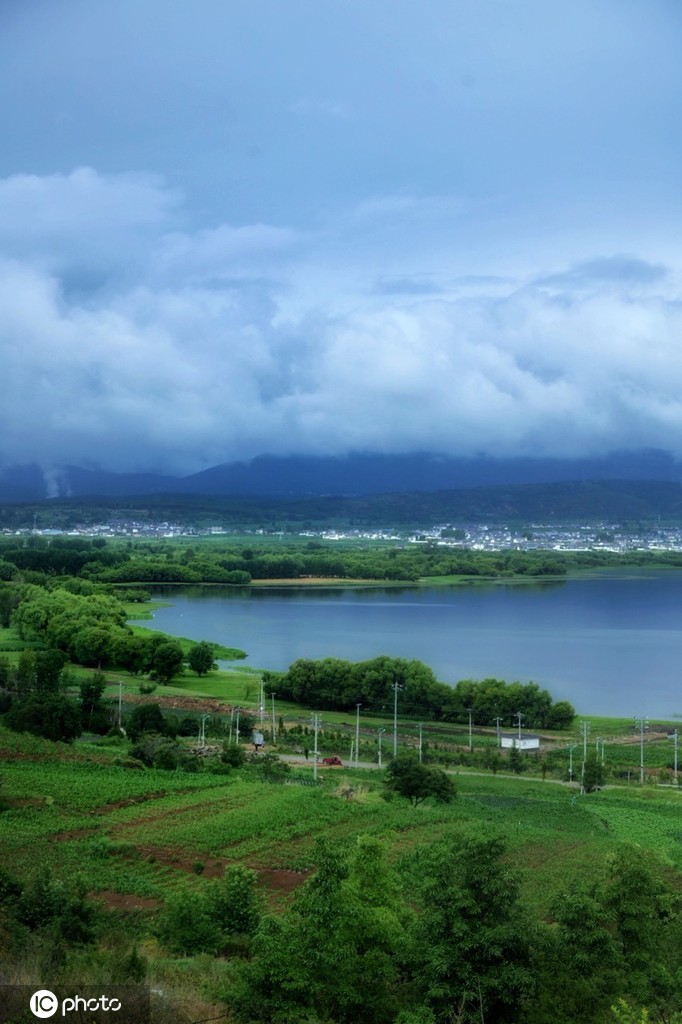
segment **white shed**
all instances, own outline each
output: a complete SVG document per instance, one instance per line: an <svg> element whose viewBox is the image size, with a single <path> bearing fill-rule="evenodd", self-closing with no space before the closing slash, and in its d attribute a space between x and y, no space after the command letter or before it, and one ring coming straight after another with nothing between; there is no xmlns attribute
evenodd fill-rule
<svg viewBox="0 0 682 1024"><path fill-rule="evenodd" d="M502 734L501 739L501 747L504 749L516 748L520 750L539 750L540 746L540 736L525 733L520 737L516 734Z"/></svg>

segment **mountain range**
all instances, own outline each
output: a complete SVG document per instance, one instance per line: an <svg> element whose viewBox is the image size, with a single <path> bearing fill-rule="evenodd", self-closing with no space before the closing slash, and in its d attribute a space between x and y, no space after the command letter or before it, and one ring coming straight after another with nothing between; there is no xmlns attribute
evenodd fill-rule
<svg viewBox="0 0 682 1024"><path fill-rule="evenodd" d="M259 456L251 460L226 463L184 477L145 473L117 473L71 466L45 471L34 465L12 466L0 471L0 502L7 504L39 501L57 498L126 498L142 495L177 495L221 497L252 495L277 498L320 496L359 497L399 492L408 493L576 481L633 480L682 482L682 464L669 453L658 449L633 452L617 452L601 457L575 459L471 457L445 456L427 453L390 455L373 453L356 453L345 456Z"/></svg>

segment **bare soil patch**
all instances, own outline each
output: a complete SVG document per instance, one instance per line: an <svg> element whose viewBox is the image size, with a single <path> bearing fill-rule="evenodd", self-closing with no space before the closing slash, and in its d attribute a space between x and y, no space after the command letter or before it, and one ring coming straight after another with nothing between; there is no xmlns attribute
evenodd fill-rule
<svg viewBox="0 0 682 1024"><path fill-rule="evenodd" d="M205 860L198 855L188 859L186 850L170 847L157 847L150 845L144 845L137 848L137 852L142 858L182 872L210 879L222 877L225 869L225 862L220 859L212 858Z"/></svg>
<svg viewBox="0 0 682 1024"><path fill-rule="evenodd" d="M204 698L176 695L137 695L127 694L124 700L124 704L143 704L156 703L162 707L177 710L203 712L226 713L232 709L232 705L224 701L212 698Z"/></svg>
<svg viewBox="0 0 682 1024"><path fill-rule="evenodd" d="M91 898L104 903L108 909L115 910L143 910L148 911L157 910L161 904L160 900L153 898L144 898L129 894L118 893L111 890L104 890L94 893L90 893Z"/></svg>
<svg viewBox="0 0 682 1024"><path fill-rule="evenodd" d="M313 874L313 869L307 869L302 871L298 871L291 869L279 869L259 868L258 873L259 881L262 886L271 890L275 890L281 893L289 893L293 891L306 881Z"/></svg>

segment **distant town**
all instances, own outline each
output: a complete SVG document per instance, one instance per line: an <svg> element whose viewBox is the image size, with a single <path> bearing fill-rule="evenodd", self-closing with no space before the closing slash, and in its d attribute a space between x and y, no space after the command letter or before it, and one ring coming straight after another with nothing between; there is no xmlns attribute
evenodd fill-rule
<svg viewBox="0 0 682 1024"><path fill-rule="evenodd" d="M682 526L656 526L619 527L607 522L597 522L585 524L553 524L533 523L516 527L476 523L462 526L443 524L413 530L377 529L298 529L232 528L220 526L197 527L166 521L153 522L118 518L101 524L91 524L69 529L43 528L1 529L0 536L85 537L137 539L196 537L265 536L325 542L390 543L399 545L418 544L486 551L513 550L525 551L550 550L566 552L599 550L617 553L636 551L682 551Z"/></svg>

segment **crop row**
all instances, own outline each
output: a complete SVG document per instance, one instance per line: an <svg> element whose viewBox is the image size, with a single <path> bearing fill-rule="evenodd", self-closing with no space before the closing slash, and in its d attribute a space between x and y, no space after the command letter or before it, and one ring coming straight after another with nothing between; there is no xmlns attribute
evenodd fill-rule
<svg viewBox="0 0 682 1024"><path fill-rule="evenodd" d="M175 774L158 770L135 771L119 766L88 763L53 762L9 762L4 764L0 772L0 794L7 799L49 799L63 807L84 811L127 800L180 789L209 789L225 784L220 776L187 773Z"/></svg>

